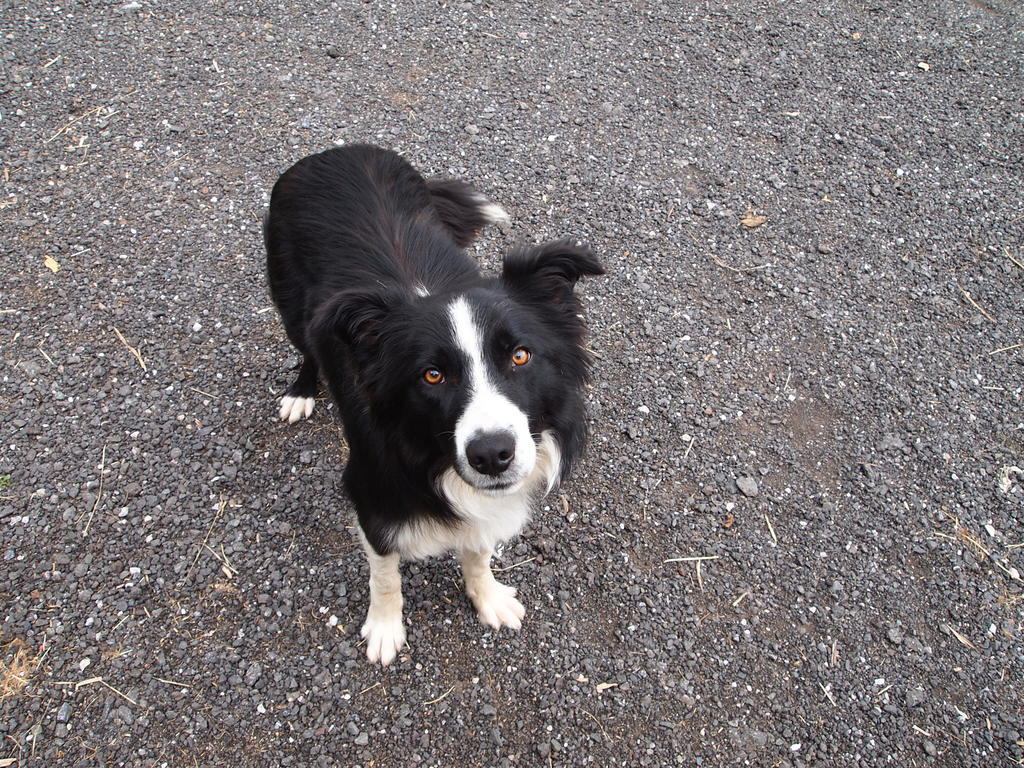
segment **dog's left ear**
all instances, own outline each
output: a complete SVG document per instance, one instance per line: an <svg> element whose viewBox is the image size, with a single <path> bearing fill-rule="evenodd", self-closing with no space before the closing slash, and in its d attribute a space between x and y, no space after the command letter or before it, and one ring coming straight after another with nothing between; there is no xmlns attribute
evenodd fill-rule
<svg viewBox="0 0 1024 768"><path fill-rule="evenodd" d="M380 342L381 331L386 316L398 302L398 298L383 290L364 292L342 292L327 300L315 313L307 329L307 335L313 343L328 349L336 342L340 342L357 354L375 354Z"/></svg>
<svg viewBox="0 0 1024 768"><path fill-rule="evenodd" d="M572 295L573 288L580 277L604 274L605 270L588 246L574 239L569 238L550 242L537 246L515 248L504 257L502 280L513 289L528 289L537 295L557 303Z"/></svg>

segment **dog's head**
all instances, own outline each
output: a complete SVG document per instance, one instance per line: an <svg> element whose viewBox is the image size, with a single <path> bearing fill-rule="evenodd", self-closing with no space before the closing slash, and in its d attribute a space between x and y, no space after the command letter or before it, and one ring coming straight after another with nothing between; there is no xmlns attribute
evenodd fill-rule
<svg viewBox="0 0 1024 768"><path fill-rule="evenodd" d="M402 294L392 291L339 295L323 309L314 326L341 340L351 376L375 424L395 438L394 450L408 461L430 463L437 477L450 467L472 489L492 495L516 492L537 472L558 475L557 461L538 461L538 446L544 446L543 434L551 433L564 449L565 431L583 427L564 422L579 418L580 388L588 376L589 358L581 346L584 330L573 286L581 276L602 274L603 269L588 247L566 240L511 251L506 257L500 279L481 280L458 290L433 295L424 290ZM549 487L558 477L544 477Z"/></svg>

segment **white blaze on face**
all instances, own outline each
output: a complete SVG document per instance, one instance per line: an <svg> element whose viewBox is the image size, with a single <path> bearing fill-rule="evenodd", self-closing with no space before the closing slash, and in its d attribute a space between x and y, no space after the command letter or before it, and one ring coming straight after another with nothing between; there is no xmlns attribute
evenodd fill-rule
<svg viewBox="0 0 1024 768"><path fill-rule="evenodd" d="M531 436L527 415L496 388L493 373L489 370L484 354L482 337L470 304L463 296L449 304L449 315L456 344L465 355L468 367L465 376L468 398L466 405L455 426L456 463L459 474L476 488L500 487L511 491L532 472L536 459L536 446ZM514 437L515 455L511 465L501 475L493 477L477 472L470 464L466 456L466 446L474 438L501 432L508 432Z"/></svg>

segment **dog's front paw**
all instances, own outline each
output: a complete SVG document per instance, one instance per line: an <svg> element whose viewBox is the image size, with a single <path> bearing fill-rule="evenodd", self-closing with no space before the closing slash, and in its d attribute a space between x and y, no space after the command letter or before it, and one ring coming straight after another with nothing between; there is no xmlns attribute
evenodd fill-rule
<svg viewBox="0 0 1024 768"><path fill-rule="evenodd" d="M396 616L368 616L361 630L362 637L366 639L367 644L366 649L367 659L372 663L380 663L383 667L391 663L405 644L406 638L405 630L400 613Z"/></svg>
<svg viewBox="0 0 1024 768"><path fill-rule="evenodd" d="M308 418L312 412L315 403L315 399L311 397L295 397L286 395L281 398L279 413L279 417L283 420L293 423L303 418Z"/></svg>
<svg viewBox="0 0 1024 768"><path fill-rule="evenodd" d="M514 630L520 629L522 619L525 614L525 609L516 597L516 589L495 581L483 589L470 591L470 597L477 611L480 622L497 630L503 627L508 627Z"/></svg>

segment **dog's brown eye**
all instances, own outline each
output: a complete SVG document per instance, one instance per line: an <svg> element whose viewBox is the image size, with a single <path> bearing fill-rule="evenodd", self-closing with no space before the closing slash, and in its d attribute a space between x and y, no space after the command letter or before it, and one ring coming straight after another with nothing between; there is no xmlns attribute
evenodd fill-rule
<svg viewBox="0 0 1024 768"><path fill-rule="evenodd" d="M445 379L444 374L436 368L429 368L423 372L423 378L428 384L435 385L442 383Z"/></svg>
<svg viewBox="0 0 1024 768"><path fill-rule="evenodd" d="M519 346L512 354L512 361L514 365L519 366L525 365L531 358L531 353L525 348Z"/></svg>

